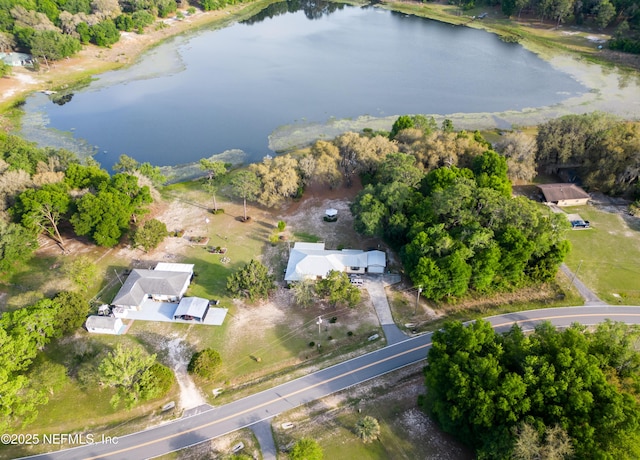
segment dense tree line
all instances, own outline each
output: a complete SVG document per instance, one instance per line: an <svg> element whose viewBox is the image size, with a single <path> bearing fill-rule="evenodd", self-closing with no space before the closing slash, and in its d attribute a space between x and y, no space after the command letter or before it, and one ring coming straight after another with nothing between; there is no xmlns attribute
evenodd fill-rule
<svg viewBox="0 0 640 460"><path fill-rule="evenodd" d="M581 115L570 115L549 121L539 126L537 138L537 165L547 172L555 173L562 171L574 174L589 189L598 190L608 194L623 194L631 191L637 186L640 175L640 127L636 123L624 121L611 115L599 112Z"/></svg>
<svg viewBox="0 0 640 460"><path fill-rule="evenodd" d="M461 0L457 2L463 9L470 9L483 4L489 6L500 5L502 12L507 16L520 16L524 14L535 16L541 21L546 20L555 21L558 25L565 22L592 25L602 29L608 26L622 26L624 33L630 27L636 30L640 24L640 11L637 0L593 0L589 1L571 0L502 0L498 1L490 0Z"/></svg>
<svg viewBox="0 0 640 460"><path fill-rule="evenodd" d="M548 323L537 326L534 333L527 335L516 325L505 335L496 334L488 322L478 321L467 326L454 321L435 333L425 372L426 396L421 399L421 404L445 431L453 434L476 450L479 459L502 459L567 458L594 459L631 459L640 457L640 355L637 349L640 332L637 328L620 323L605 322L591 332L578 324L560 332Z"/></svg>
<svg viewBox="0 0 640 460"><path fill-rule="evenodd" d="M124 235L132 231L135 244L147 249L157 246L166 234L166 228L154 223L146 224L139 218L147 212L148 206L153 200L151 193L153 184L164 181L157 168L146 163L139 164L133 160L127 164L125 156L115 167L123 171L111 176L90 158L83 166L74 154L63 149L38 148L35 144L5 133L0 133L0 236L0 255L0 274L5 275L14 270L19 264L28 260L37 246L36 237L40 234L49 235L64 251L65 247L65 234L73 233L79 236L87 236L98 245L111 247L119 243Z"/></svg>
<svg viewBox="0 0 640 460"><path fill-rule="evenodd" d="M524 284L543 282L553 278L568 249L562 233L567 227L566 219L546 214L527 198L512 198L508 160L491 149L479 133L449 132L447 124L440 130L433 130L433 126L417 128L405 119L398 119L402 127L393 134L401 152L388 154L378 165L371 182L358 195L352 205L356 230L366 235L383 237L394 247L400 251L406 272L425 297L436 300L461 296L471 290L483 293L518 287Z"/></svg>
<svg viewBox="0 0 640 460"><path fill-rule="evenodd" d="M189 7L188 1L180 0L40 0L0 0L0 51L20 50L31 53L36 59L42 59L46 65L50 61L62 59L78 52L83 44L92 43L99 46L110 46L119 41L121 31L134 31L141 33L158 18L164 18L175 13L179 7ZM206 11L222 8L230 4L235 4L237 0L203 0L193 3ZM196 10L193 5L190 10Z"/></svg>
<svg viewBox="0 0 640 460"><path fill-rule="evenodd" d="M37 407L48 402L49 390L40 384L40 376L45 379L45 373L41 370L37 378L31 378L30 374L34 368L33 364L39 354L50 341L73 332L83 324L90 306L81 295L73 292L61 292L51 299L42 299L35 304L10 312L4 312L0 318L0 391L0 415L0 427L5 431L11 424L20 421L26 424L34 420L38 413Z"/></svg>

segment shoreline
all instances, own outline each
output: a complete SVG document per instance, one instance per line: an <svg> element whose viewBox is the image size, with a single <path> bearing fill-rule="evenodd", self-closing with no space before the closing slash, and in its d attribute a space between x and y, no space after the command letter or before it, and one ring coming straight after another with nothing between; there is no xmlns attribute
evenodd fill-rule
<svg viewBox="0 0 640 460"><path fill-rule="evenodd" d="M158 20L146 29L144 35L133 32L121 32L121 39L111 47L103 48L92 45L85 45L81 51L72 57L51 64L51 68L45 71L36 72L22 67L13 68L11 76L0 78L0 117L18 102L33 92L65 89L83 80L106 72L120 69L135 63L145 52L175 36L196 31L201 28L219 25L224 26L229 23L244 19L278 0L259 0L255 2L230 6L224 9L206 12L199 10L181 20L174 18Z"/></svg>

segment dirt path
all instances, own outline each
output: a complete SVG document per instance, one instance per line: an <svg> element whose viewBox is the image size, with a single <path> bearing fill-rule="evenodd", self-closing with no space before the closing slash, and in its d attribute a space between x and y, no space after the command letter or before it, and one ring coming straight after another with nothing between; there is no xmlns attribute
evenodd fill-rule
<svg viewBox="0 0 640 460"><path fill-rule="evenodd" d="M168 350L168 356L173 370L180 388L180 397L179 406L184 410L191 409L206 404L208 404L187 372L187 367L189 360L189 355L185 341L182 337L175 337L166 343L166 347Z"/></svg>

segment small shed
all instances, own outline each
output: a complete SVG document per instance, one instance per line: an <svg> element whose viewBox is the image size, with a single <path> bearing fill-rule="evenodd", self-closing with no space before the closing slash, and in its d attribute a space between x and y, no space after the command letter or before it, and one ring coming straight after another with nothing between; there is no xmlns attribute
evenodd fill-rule
<svg viewBox="0 0 640 460"><path fill-rule="evenodd" d="M209 309L209 300L197 297L183 297L174 313L174 320L182 320L199 322L203 322Z"/></svg>
<svg viewBox="0 0 640 460"><path fill-rule="evenodd" d="M557 183L555 184L542 184L538 186L544 196L545 202L554 204L558 206L577 206L586 205L590 197L583 189L576 185L571 183Z"/></svg>
<svg viewBox="0 0 640 460"><path fill-rule="evenodd" d="M87 318L85 325L88 332L93 333L118 335L123 334L125 330L125 326L121 319L119 318L108 316L102 316L92 315Z"/></svg>

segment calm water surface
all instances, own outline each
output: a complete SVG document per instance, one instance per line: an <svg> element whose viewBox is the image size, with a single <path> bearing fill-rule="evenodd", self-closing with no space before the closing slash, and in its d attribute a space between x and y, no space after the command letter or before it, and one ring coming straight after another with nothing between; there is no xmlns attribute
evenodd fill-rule
<svg viewBox="0 0 640 460"><path fill-rule="evenodd" d="M48 130L71 132L76 140L84 140L96 153L95 158L109 169L123 152L141 162L148 161L155 165L174 165L198 160L231 149L242 149L253 162L268 154L268 136L278 126L309 121L319 122L362 115L383 116L418 113L447 114L462 112L492 112L547 106L584 92L586 88L516 44L503 43L495 36L482 31L453 26L370 7L325 6L325 10L287 11L292 5L283 3L244 23L238 23L221 30L205 30L167 42L146 55L137 64L124 70L104 74L87 87L74 93L70 101L59 106L40 93L29 98L25 107L28 117L39 117ZM56 143L32 130L23 134L43 144Z"/></svg>

